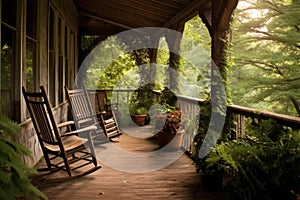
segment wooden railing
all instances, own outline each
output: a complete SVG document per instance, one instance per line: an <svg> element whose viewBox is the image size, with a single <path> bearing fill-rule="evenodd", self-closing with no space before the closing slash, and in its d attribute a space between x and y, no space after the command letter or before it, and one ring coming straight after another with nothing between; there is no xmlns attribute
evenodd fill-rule
<svg viewBox="0 0 300 200"><path fill-rule="evenodd" d="M179 95L177 96L178 100L178 105L183 113L185 118L191 123L189 128L185 129L185 134L183 139L183 143L182 145L186 150L190 152L192 151L194 138L197 133L200 120L200 105L205 101L203 100Z"/></svg>
<svg viewBox="0 0 300 200"><path fill-rule="evenodd" d="M101 92L105 91L107 94L107 98L111 101L113 101L110 103L114 103L119 105L119 102L124 102L129 103L130 101L130 96L135 92L137 92L137 90L123 89L116 89L114 90L88 90L91 92ZM154 99L154 102L158 102L159 101L159 97L160 93L157 91L152 91Z"/></svg>
<svg viewBox="0 0 300 200"><path fill-rule="evenodd" d="M234 122L235 126L233 136L235 138L242 136L246 134L246 120L250 118L257 121L257 123L264 119L270 119L275 120L278 124L289 127L294 130L300 130L300 117L296 117L272 112L265 111L261 111L254 109L246 107L235 105L228 105L227 108L227 114L233 114ZM201 119L201 115L199 116L200 111L202 107L205 100L178 95L177 96L180 108L188 119L198 124ZM107 90L109 98L114 92L114 103L117 103L121 100L129 103L129 99L131 94L137 90ZM196 133L197 129L195 128L194 130L190 130L186 132L183 142L183 145L186 150L190 151L192 147L191 146L193 143L193 139ZM154 102L158 102L160 93L157 91L153 91L154 97L155 98Z"/></svg>
<svg viewBox="0 0 300 200"><path fill-rule="evenodd" d="M235 105L228 105L227 108L227 113L232 114L235 126L232 135L233 138L243 137L246 133L246 120L251 119L253 123L255 121L259 125L260 121L270 119L274 120L278 124L288 127L294 130L300 130L300 117L291 116L267 111L261 111L254 109L246 107ZM178 98L180 106L184 113L187 113L189 118L194 119L190 117L198 117L198 119L195 118L194 120L201 120L201 116L196 115L201 111L201 106L203 106L204 100L200 99L182 96L179 95ZM189 152L193 146L189 146L189 144L193 144L191 140L194 138L194 133L190 132L186 132L185 139L183 142L183 145Z"/></svg>
<svg viewBox="0 0 300 200"><path fill-rule="evenodd" d="M283 126L289 127L294 130L299 130L300 128L300 117L298 117L282 114L266 111L259 111L259 110L241 106L235 105L226 106L229 113L233 113L236 124L236 138L245 134L245 122L248 118L252 118L252 120L256 120L257 123L264 119L270 119L274 120L278 124L282 125Z"/></svg>

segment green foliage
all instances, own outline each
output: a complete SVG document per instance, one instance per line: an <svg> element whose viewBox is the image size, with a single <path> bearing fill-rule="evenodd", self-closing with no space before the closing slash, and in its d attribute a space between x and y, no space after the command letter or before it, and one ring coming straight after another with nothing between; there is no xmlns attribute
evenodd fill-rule
<svg viewBox="0 0 300 200"><path fill-rule="evenodd" d="M293 132L283 127L274 127L274 121L262 121L259 126L250 125L251 129L248 133L247 137L225 142L218 144L202 162L201 171L207 174L223 173L223 186L228 195L228 199L245 199L249 200L256 199L270 199L274 200L285 199L294 199L291 191L296 194L299 193L300 177L300 169L299 165L300 159L300 137L298 132Z"/></svg>
<svg viewBox="0 0 300 200"><path fill-rule="evenodd" d="M211 121L211 115L212 111L216 113L216 114L220 116L226 114L225 122L221 134L217 140L218 145L219 143L227 141L231 139L234 125L233 123L232 114L220 112L216 109L212 110L211 100L206 100L201 104L200 111L200 118L198 130L196 136L195 134L194 143L194 148L192 153L192 157L194 161L196 166L196 169L198 172L207 164L204 162L205 158L199 158L199 152L200 148L204 145L211 145L208 143L203 143L203 142L205 138L208 134L214 135L214 130L216 130L215 126L219 127L218 126L219 121L215 120Z"/></svg>
<svg viewBox="0 0 300 200"><path fill-rule="evenodd" d="M160 40L157 56L157 62L154 70L149 63L149 57L151 50L147 49L141 49L131 52L127 52L128 46L121 40L116 37L109 37L104 41L100 43L102 47L96 45L101 39L100 37L84 36L82 50L85 55L92 46L97 46L89 55L90 59L81 66L86 72L86 76L77 83L83 82L87 88L108 89L136 89L146 83L151 83L155 82L153 89L161 90L165 87L169 87L175 92L179 94L179 91L184 91L184 95L200 98L207 98L207 94L209 93L210 75L208 64L210 64L210 54L211 40L206 27L201 21L199 17L196 17L186 23L181 44L180 51L181 58L172 54L173 60L169 61L170 54L166 40L163 36ZM181 76L175 78L179 78L178 84L179 89L165 84L170 82L175 83L176 81L171 78L171 81L167 81L168 77L168 67L177 65L174 69L179 71ZM197 63L195 67L184 58L188 56ZM195 53L195 49L197 45L203 47L203 51ZM133 37L131 46L137 42ZM138 67L141 65L145 66L142 68ZM189 90L185 90L188 86Z"/></svg>
<svg viewBox="0 0 300 200"><path fill-rule="evenodd" d="M20 130L20 127L5 116L0 115L0 186L0 199L10 200L14 200L19 198L32 199L47 199L47 197L32 184L29 176L36 174L36 170L26 166L20 158L23 155L27 156L31 156L31 153L22 145L14 141L14 137L17 136Z"/></svg>
<svg viewBox="0 0 300 200"><path fill-rule="evenodd" d="M137 85L137 83L133 77L139 73L136 71L137 65L132 52L126 53L127 46L115 37L110 37L105 41L103 42L92 51L89 56L89 60L81 67L86 68L86 75L83 79L77 81L83 81L86 87L90 88L101 89L113 89L117 86L121 89L136 89L131 87Z"/></svg>
<svg viewBox="0 0 300 200"><path fill-rule="evenodd" d="M300 39L299 23L300 17L300 5L299 0L291 1L261 0L255 1L239 1L242 6L244 2L248 2L248 6L241 7L235 11L235 19L233 25L233 54L235 65L232 69L231 79L232 99L235 104L241 105L258 109L265 109L270 111L294 115L300 115L299 111L296 110L296 106L299 106L300 99L300 95L298 90L300 82L300 77L298 72L298 68L300 63L300 53L299 49Z"/></svg>
<svg viewBox="0 0 300 200"><path fill-rule="evenodd" d="M1 91L1 105L0 103L1 111L2 113L6 113L9 117L13 118L14 116L13 111L12 109L13 107L12 102L13 104L12 98L11 91L13 91L13 87L12 83L14 78L14 63L13 65L14 57L15 53L11 43L12 42L6 41L2 37L1 44L2 47L1 52L1 69L0 73L1 79L0 77ZM1 31L5 31L4 27Z"/></svg>
<svg viewBox="0 0 300 200"><path fill-rule="evenodd" d="M209 99L210 86L211 74L210 70L211 58L211 39L208 30L202 22L199 16L197 16L185 23L183 35L180 48L180 54L182 57L180 61L180 72L179 83L179 91L184 92L184 95L197 98L205 99ZM187 92L186 88L190 88ZM192 60L193 64L189 62Z"/></svg>
<svg viewBox="0 0 300 200"><path fill-rule="evenodd" d="M173 92L167 87L165 87L162 91L160 95L160 104L163 104L161 105L166 104L168 106L173 106L174 108L176 101L177 103L177 98Z"/></svg>
<svg viewBox="0 0 300 200"><path fill-rule="evenodd" d="M136 91L131 95L129 105L129 110L130 114L148 114L148 112L151 106L153 105L154 101L154 96L152 92L152 86L148 84L147 84L140 87L139 90Z"/></svg>
<svg viewBox="0 0 300 200"><path fill-rule="evenodd" d="M148 113L148 110L144 107L137 107L135 104L134 106L132 105L129 109L130 114L133 115L143 115Z"/></svg>

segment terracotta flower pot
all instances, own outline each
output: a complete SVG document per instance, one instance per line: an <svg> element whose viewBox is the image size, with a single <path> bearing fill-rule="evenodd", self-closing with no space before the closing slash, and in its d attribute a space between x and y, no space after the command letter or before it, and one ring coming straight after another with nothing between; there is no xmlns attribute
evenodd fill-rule
<svg viewBox="0 0 300 200"><path fill-rule="evenodd" d="M134 123L140 126L144 126L145 124L145 120L147 117L147 115L145 114L141 114L139 115L131 115L131 117Z"/></svg>
<svg viewBox="0 0 300 200"><path fill-rule="evenodd" d="M182 131L177 131L177 133L175 134L171 132L165 132L161 131L157 133L157 137L159 148L163 148L163 147L167 146L167 149L173 150L177 150L181 148L182 146L182 139L184 134L184 130L180 130Z"/></svg>

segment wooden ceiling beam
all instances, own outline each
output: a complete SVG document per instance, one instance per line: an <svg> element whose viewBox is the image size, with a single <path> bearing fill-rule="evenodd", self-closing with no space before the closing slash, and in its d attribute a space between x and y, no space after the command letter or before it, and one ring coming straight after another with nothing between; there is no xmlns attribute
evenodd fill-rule
<svg viewBox="0 0 300 200"><path fill-rule="evenodd" d="M175 24L179 24L184 23L190 19L198 14L199 7L211 1L208 0L194 0L191 2L185 7L181 10L168 21L161 27L167 29L175 26L173 25ZM153 36L154 38L159 37L162 35L164 30L163 29L159 31Z"/></svg>
<svg viewBox="0 0 300 200"><path fill-rule="evenodd" d="M207 0L194 0L191 2L185 7L181 10L168 21L163 25L163 28L168 28L174 24L178 23L184 20L186 20L193 15L196 16L198 12L200 6L208 2Z"/></svg>
<svg viewBox="0 0 300 200"><path fill-rule="evenodd" d="M124 15L126 20L127 17L127 21L132 22L129 24L136 24L137 27L141 27L137 24L141 24L141 26L147 26L147 24L161 24L165 21L164 17L161 17L154 13L158 13L155 11L151 11L151 9L145 9L148 7L142 6L137 6L134 4L129 3L125 3L122 1L115 1L111 0L102 4L102 6L106 8L99 11L102 12L104 17L105 16L110 16L109 18L118 19L121 21L125 20L124 19ZM105 12L108 11L110 12ZM117 16L112 16L115 15Z"/></svg>
<svg viewBox="0 0 300 200"><path fill-rule="evenodd" d="M172 8L176 10L180 4L181 3L175 2L169 2L168 0L168 2L160 0L152 0L150 1L156 5L164 6L168 8Z"/></svg>
<svg viewBox="0 0 300 200"><path fill-rule="evenodd" d="M136 28L125 24L124 24L117 22L116 22L112 20L107 19L100 16L93 15L85 12L80 12L80 15L92 18L98 20L114 25L122 28L128 29L132 29Z"/></svg>
<svg viewBox="0 0 300 200"><path fill-rule="evenodd" d="M135 10L139 10L143 12L149 13L153 15L159 16L162 18L163 18L167 15L172 15L173 12L168 9L170 7L166 7L162 5L158 5L156 4L154 5L149 3L145 4L143 1L135 0L128 0L125 2L117 0L110 0L115 3L113 4L118 4L129 8L133 8Z"/></svg>

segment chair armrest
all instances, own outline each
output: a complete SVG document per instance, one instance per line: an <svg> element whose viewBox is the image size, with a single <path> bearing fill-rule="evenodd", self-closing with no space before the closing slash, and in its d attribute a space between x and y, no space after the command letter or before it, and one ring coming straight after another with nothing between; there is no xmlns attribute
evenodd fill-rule
<svg viewBox="0 0 300 200"><path fill-rule="evenodd" d="M88 123L89 122L93 121L93 117L95 116L92 116L92 117L81 119L76 122L79 124L79 125ZM90 123L90 125L91 125L91 124Z"/></svg>
<svg viewBox="0 0 300 200"><path fill-rule="evenodd" d="M107 113L106 111L99 111L101 112L97 112L96 115L96 116L103 115Z"/></svg>
<svg viewBox="0 0 300 200"><path fill-rule="evenodd" d="M87 126L89 127L82 128L74 131L68 132L65 133L61 135L61 137L65 137L73 135L79 135L77 134L86 132L90 131L93 131L97 129L97 127L95 126Z"/></svg>
<svg viewBox="0 0 300 200"><path fill-rule="evenodd" d="M58 128L61 128L67 126L75 124L74 123L74 121L65 121L67 122L63 122L57 125Z"/></svg>

